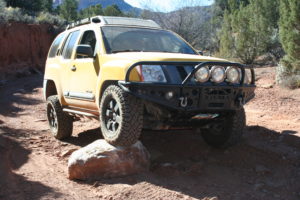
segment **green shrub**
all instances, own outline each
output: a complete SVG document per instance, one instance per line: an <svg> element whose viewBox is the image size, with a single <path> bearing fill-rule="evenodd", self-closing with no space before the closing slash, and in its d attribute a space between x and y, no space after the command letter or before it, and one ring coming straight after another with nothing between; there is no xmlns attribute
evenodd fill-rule
<svg viewBox="0 0 300 200"><path fill-rule="evenodd" d="M28 15L23 12L20 8L16 8L8 7L9 8L4 8L0 15L1 22L5 23L6 22L11 22L13 21L18 22L31 23L35 23L35 21L34 17Z"/></svg>
<svg viewBox="0 0 300 200"><path fill-rule="evenodd" d="M64 25L65 25L66 21L60 17L56 15L53 15L47 12L40 12L36 19L36 21L40 24L48 24L55 25L60 27Z"/></svg>
<svg viewBox="0 0 300 200"><path fill-rule="evenodd" d="M291 89L300 88L300 70L294 68L295 65L300 66L300 62L293 63L289 60L288 56L285 56L281 61L276 71L276 82L280 85Z"/></svg>
<svg viewBox="0 0 300 200"><path fill-rule="evenodd" d="M22 9L18 8L8 7L9 8L3 7L1 7L1 1L3 1L4 0L0 0L0 23L14 22L18 22L38 24L48 24L55 25L59 27L65 26L66 22L66 21L60 17L56 15L52 15L51 13L45 12L41 12L36 16L31 16L25 13Z"/></svg>
<svg viewBox="0 0 300 200"><path fill-rule="evenodd" d="M300 75L290 74L292 75L290 75L286 77L285 78L282 82L281 84L282 86L287 88L292 89L300 88Z"/></svg>
<svg viewBox="0 0 300 200"><path fill-rule="evenodd" d="M6 6L6 2L3 1L5 0L0 0L0 12L2 13Z"/></svg>

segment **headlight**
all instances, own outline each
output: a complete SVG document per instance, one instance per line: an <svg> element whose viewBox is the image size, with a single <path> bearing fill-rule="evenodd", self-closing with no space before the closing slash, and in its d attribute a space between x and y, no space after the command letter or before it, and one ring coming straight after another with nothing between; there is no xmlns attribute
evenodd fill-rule
<svg viewBox="0 0 300 200"><path fill-rule="evenodd" d="M240 71L235 67L228 67L226 71L227 80L231 83L238 83L240 80Z"/></svg>
<svg viewBox="0 0 300 200"><path fill-rule="evenodd" d="M225 71L224 67L218 66L213 66L211 69L211 81L216 83L220 83L224 81L225 79Z"/></svg>
<svg viewBox="0 0 300 200"><path fill-rule="evenodd" d="M138 67L137 65L137 70L141 77L141 80L144 82L167 82L167 81L165 77L164 73L161 66L159 65L139 65Z"/></svg>
<svg viewBox="0 0 300 200"><path fill-rule="evenodd" d="M195 74L196 80L203 83L204 82L208 81L208 80L210 76L210 72L208 67L201 67Z"/></svg>

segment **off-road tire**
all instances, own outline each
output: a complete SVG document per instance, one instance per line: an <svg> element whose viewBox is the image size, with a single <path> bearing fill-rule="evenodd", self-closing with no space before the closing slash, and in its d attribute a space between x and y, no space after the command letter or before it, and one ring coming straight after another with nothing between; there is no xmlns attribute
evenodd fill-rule
<svg viewBox="0 0 300 200"><path fill-rule="evenodd" d="M219 123L223 123L221 125L222 128L219 132L215 130L211 129L205 129L201 131L202 136L205 142L211 146L218 148L227 148L236 144L239 142L242 136L244 127L245 127L246 123L246 118L244 108L242 108L232 113L228 113L222 117L222 115Z"/></svg>
<svg viewBox="0 0 300 200"><path fill-rule="evenodd" d="M47 99L47 117L50 127L50 129L52 133L55 138L61 140L69 137L72 135L73 127L73 118L69 115L63 111L57 95L52 95L54 96L49 96ZM55 126L53 123L53 119L55 119Z"/></svg>
<svg viewBox="0 0 300 200"><path fill-rule="evenodd" d="M118 146L129 146L137 142L140 136L142 130L143 122L143 105L141 100L127 93L117 86L113 85L107 87L102 96L100 104L100 121L101 131L104 138L107 142L113 145ZM109 129L114 127L115 127L114 131ZM110 107L111 101L113 106ZM111 107L115 108L112 111Z"/></svg>

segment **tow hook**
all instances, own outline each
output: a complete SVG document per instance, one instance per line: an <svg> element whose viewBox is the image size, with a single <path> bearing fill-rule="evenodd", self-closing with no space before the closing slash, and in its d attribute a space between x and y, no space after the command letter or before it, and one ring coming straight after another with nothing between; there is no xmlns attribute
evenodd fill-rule
<svg viewBox="0 0 300 200"><path fill-rule="evenodd" d="M188 101L187 97L181 97L179 98L180 102L180 106L182 107L186 107L188 102Z"/></svg>

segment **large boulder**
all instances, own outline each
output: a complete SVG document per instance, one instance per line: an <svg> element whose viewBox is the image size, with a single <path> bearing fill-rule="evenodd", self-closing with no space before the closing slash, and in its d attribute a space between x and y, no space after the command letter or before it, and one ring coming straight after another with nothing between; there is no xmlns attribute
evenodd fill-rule
<svg viewBox="0 0 300 200"><path fill-rule="evenodd" d="M72 153L69 159L68 165L69 177L70 179L83 180L95 180L103 178L124 176L134 174L148 170L150 162L149 159L149 153L140 141L129 147L117 147L113 146L105 141L106 140L101 139L94 142Z"/></svg>

